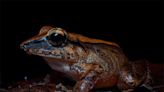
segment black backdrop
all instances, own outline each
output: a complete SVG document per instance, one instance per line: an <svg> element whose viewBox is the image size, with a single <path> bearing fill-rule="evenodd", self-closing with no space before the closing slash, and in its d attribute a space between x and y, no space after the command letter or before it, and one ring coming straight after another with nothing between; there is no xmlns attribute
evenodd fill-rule
<svg viewBox="0 0 164 92"><path fill-rule="evenodd" d="M162 35L163 37L162 26L162 11L161 2L157 0L127 1L110 1L105 0L77 1L41 1L14 1L10 1L6 0L6 1L1 2L1 20L2 18L1 32L1 86L5 86L9 84L14 81L23 79L24 75L29 78L36 77L42 75L44 75L51 70L40 57L27 55L25 52L19 49L19 44L26 39L33 36L38 33L40 28L45 25L51 25L64 28L69 31L80 33L84 35L107 40L111 40L117 42L123 49L126 55L132 60L145 58L154 63L162 63L163 59L163 47L162 49L163 44Z"/></svg>

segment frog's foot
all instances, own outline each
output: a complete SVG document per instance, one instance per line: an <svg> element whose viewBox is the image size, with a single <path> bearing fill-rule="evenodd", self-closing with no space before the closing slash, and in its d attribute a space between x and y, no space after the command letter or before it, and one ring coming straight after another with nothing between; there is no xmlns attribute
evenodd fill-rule
<svg viewBox="0 0 164 92"><path fill-rule="evenodd" d="M152 87L148 85L142 84L141 87L143 87L150 91L151 92L155 92L153 88L154 87Z"/></svg>
<svg viewBox="0 0 164 92"><path fill-rule="evenodd" d="M61 83L60 82L57 86L56 84L56 88L55 92L72 92L72 90L68 89L66 86Z"/></svg>

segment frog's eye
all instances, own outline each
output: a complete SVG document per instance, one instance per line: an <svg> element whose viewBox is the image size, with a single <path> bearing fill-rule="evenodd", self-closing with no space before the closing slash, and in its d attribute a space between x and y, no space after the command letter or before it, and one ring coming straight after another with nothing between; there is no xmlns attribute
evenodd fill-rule
<svg viewBox="0 0 164 92"><path fill-rule="evenodd" d="M66 42L66 34L65 36L64 32L57 30L56 31L50 32L48 36L47 37L49 43L54 46L63 46Z"/></svg>

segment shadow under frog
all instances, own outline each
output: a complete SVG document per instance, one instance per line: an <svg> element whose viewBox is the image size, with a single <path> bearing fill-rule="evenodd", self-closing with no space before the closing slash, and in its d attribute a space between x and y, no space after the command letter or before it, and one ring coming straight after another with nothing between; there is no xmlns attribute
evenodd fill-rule
<svg viewBox="0 0 164 92"><path fill-rule="evenodd" d="M24 49L27 53L35 55L42 56L52 69L56 71L60 72L64 74L69 78L76 81L76 83L73 89L74 92L88 92L94 88L107 88L117 86L120 90L128 92L132 91L137 87L144 85L149 86L148 83L149 77L150 77L146 64L133 63L129 61L128 60L121 49L116 43L102 40L98 39L89 38L78 34L67 32L63 29L59 28L54 28L50 26L43 26L40 31L39 34L25 41L20 45L22 49Z"/></svg>

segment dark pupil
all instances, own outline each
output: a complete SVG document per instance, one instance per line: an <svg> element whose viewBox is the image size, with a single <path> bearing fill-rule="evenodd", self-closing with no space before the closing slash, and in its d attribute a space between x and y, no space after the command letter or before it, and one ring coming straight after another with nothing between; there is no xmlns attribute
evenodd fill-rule
<svg viewBox="0 0 164 92"><path fill-rule="evenodd" d="M65 36L59 35L61 34L54 33L49 36L50 43L54 46L59 46L63 44L61 43L64 43L66 39Z"/></svg>

